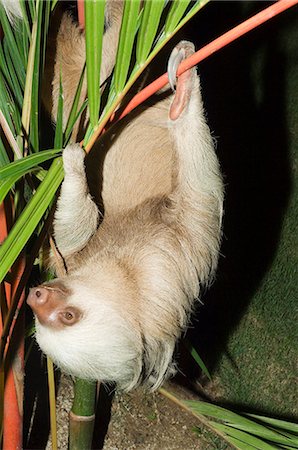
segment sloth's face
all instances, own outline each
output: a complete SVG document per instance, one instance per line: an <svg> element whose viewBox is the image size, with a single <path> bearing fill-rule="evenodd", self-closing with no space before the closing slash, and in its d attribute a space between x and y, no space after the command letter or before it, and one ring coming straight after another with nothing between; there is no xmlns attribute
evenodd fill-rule
<svg viewBox="0 0 298 450"><path fill-rule="evenodd" d="M132 383L136 383L141 372L142 360L142 342L139 330L133 327L121 313L121 298L117 299L113 294L113 285L108 289L100 289L90 280L86 283L76 280L71 277L65 277L37 287L30 290L27 302L34 312L36 319L36 339L41 349L64 371L80 378L93 379L98 379L102 381L115 381L126 390Z"/></svg>

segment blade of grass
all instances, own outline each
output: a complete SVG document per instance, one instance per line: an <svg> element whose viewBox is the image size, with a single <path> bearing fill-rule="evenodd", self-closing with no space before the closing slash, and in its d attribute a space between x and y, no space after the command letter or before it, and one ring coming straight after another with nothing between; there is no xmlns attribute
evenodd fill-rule
<svg viewBox="0 0 298 450"><path fill-rule="evenodd" d="M193 358L206 376L207 376L210 381L212 379L210 374L206 366L196 350L190 343L189 341L185 340L184 339L184 344L190 353Z"/></svg>
<svg viewBox="0 0 298 450"><path fill-rule="evenodd" d="M98 122L98 118L100 105L100 71L102 47L102 39L104 27L104 12L105 4L104 0L99 1L89 0L85 2L85 26L86 48L86 56L87 78L88 94L90 118L90 122L93 128L95 128Z"/></svg>

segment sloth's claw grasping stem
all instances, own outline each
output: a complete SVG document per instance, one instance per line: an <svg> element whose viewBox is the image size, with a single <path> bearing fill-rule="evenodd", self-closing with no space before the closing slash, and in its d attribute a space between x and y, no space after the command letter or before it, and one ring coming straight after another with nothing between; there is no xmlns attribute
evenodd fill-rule
<svg viewBox="0 0 298 450"><path fill-rule="evenodd" d="M173 50L170 56L168 64L168 76L170 84L175 93L169 112L169 116L171 120L175 120L179 118L188 105L194 83L194 79L195 69L193 68L187 70L177 78L177 72L179 64L190 55L194 53L194 48L193 44L187 41L181 41Z"/></svg>
<svg viewBox="0 0 298 450"><path fill-rule="evenodd" d="M173 91L175 91L177 76L177 70L180 64L185 58L185 52L184 48L179 48L175 47L172 52L168 61L167 69L168 75L169 83Z"/></svg>

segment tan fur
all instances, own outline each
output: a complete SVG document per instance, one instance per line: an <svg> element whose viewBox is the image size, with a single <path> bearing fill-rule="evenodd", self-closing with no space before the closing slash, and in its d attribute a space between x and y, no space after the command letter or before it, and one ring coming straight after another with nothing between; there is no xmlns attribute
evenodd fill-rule
<svg viewBox="0 0 298 450"><path fill-rule="evenodd" d="M107 133L85 162L88 184L84 166L84 154L78 145L72 144L65 149L63 155L65 174L54 222L54 234L59 250L65 259L69 274L30 293L30 304L36 314L36 337L41 349L53 359L63 370L83 378L117 382L118 386L128 390L143 382L153 388L158 387L175 369L172 359L175 344L187 324L195 299L199 297L202 286L209 283L216 268L220 244L223 203L223 184L209 129L205 122L198 76L194 68L182 77L179 89L182 99L165 90L116 128ZM58 38L48 51L49 62L45 80L52 79L52 85L45 94L46 102L53 95L52 116L56 116L60 69L62 73L65 111L64 122L67 118L85 59L84 36L66 13L56 25ZM104 36L102 81L111 73L115 57L121 17L122 2L109 1L106 14L109 26ZM174 52L176 56L181 49L186 56L193 51L192 45L182 41ZM71 326L66 326L68 312L74 311L76 316ZM85 83L81 100L87 95Z"/></svg>
<svg viewBox="0 0 298 450"><path fill-rule="evenodd" d="M64 125L66 125L72 105L74 97L85 63L85 34L73 21L71 17L67 12L62 14L58 7L52 18L47 47L47 56L45 70L45 75L43 85L43 102L55 121L57 115L57 111L60 88L60 79L62 80L63 96L63 105ZM103 38L102 51L102 61L100 77L102 83L108 78L112 71L116 55L123 5L123 0L108 0L106 3L106 8L105 12L107 28ZM79 105L82 104L87 95L87 89L86 76L85 74ZM73 136L73 140L78 132L80 122L78 119Z"/></svg>
<svg viewBox="0 0 298 450"><path fill-rule="evenodd" d="M97 149L86 161L90 182L100 190L101 200L103 219L99 219L98 211L91 207L89 195L84 186L86 182L82 170L82 150L77 146L70 146L64 150L65 177L55 219L55 236L59 249L65 257L69 275L61 281L74 292L67 299L66 304L84 311L88 304L93 306L91 317L82 318L77 330L67 331L67 340L71 334L74 340L73 354L80 354L75 365L68 362L66 367L64 357L53 343L56 338L69 345L54 327L52 333L38 325L37 339L42 349L69 372L88 378L97 377L106 381L115 380L123 389L131 389L142 380L155 389L173 371L172 356L176 341L187 324L194 300L200 295L201 286L209 282L217 265L221 229L223 186L211 136L204 118L198 78L193 68L183 82L189 102L178 119L173 121L168 118L174 96L170 91L158 102L158 94L149 107L141 108L132 120L107 133ZM77 362L85 357L75 346L78 331L85 333L87 341L104 343L104 349L96 350L98 343L94 344L89 369ZM108 341L122 331L121 355L128 362L115 367L118 351ZM108 336L102 329L106 315L105 308L109 308L109 315L118 314L110 324ZM110 355L111 367L101 361L99 368L95 369L97 362L106 355ZM191 52L191 44L182 42L181 46ZM90 326L91 319L98 325ZM100 183L96 184L98 170Z"/></svg>

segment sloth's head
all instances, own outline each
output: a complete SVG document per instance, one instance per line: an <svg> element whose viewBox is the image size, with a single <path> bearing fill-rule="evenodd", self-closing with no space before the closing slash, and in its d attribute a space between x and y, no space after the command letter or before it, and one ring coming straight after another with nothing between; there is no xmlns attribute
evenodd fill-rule
<svg viewBox="0 0 298 450"><path fill-rule="evenodd" d="M89 276L87 280L82 277L67 276L44 284L30 290L27 302L34 312L36 319L36 339L41 349L64 371L80 378L117 382L122 389L129 389L137 383L142 370L142 339L137 320L133 315L127 315L127 304L129 292L115 280L106 283L104 277L99 284L97 279Z"/></svg>

